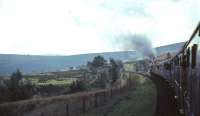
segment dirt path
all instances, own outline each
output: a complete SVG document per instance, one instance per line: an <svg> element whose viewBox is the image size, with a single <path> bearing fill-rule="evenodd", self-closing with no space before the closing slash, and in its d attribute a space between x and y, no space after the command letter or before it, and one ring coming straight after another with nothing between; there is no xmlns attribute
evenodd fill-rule
<svg viewBox="0 0 200 116"><path fill-rule="evenodd" d="M151 74L151 77L150 77L155 84L157 89L157 101L156 116L179 116L178 109L176 105L175 99L174 98L174 94L173 90L164 79L155 74Z"/></svg>

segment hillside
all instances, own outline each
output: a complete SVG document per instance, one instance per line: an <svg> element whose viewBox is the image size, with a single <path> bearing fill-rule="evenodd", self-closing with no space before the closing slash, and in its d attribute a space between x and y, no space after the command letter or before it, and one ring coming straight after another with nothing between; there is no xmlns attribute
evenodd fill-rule
<svg viewBox="0 0 200 116"><path fill-rule="evenodd" d="M156 51L158 56L164 53L171 52L175 53L179 51L181 49L185 42L179 42L181 43L177 43L164 46L158 47L157 46Z"/></svg>
<svg viewBox="0 0 200 116"><path fill-rule="evenodd" d="M138 53L134 51L125 51L121 52L109 52L101 53L85 54L66 56L48 56L30 55L26 55L0 54L0 75L5 75L10 74L17 69L19 69L24 73L35 73L44 72L55 71L68 68L69 67L76 67L87 63L87 62L92 60L95 56L100 55L101 55L107 59L112 58L119 60L130 60L130 59L134 60L138 58ZM156 51L158 55L162 53L169 52L176 52L180 49L183 44L184 43L176 43L178 44L166 45L168 46L163 46L156 48Z"/></svg>
<svg viewBox="0 0 200 116"><path fill-rule="evenodd" d="M9 74L16 70L18 68L24 73L36 73L41 72L54 71L67 68L68 67L76 67L80 65L86 64L87 62L92 60L95 56L100 55L101 55L107 59L112 58L114 58L120 60L124 60L132 58L133 58L134 60L135 56L131 54L137 54L134 52L126 51L128 52L112 52L102 53L86 54L67 56L47 56L29 55L10 55L0 54L0 74Z"/></svg>

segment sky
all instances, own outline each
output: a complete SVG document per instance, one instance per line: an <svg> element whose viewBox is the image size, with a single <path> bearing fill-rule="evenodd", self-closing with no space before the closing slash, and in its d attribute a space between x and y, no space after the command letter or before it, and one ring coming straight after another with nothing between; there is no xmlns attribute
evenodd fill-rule
<svg viewBox="0 0 200 116"><path fill-rule="evenodd" d="M180 42L188 40L194 29L200 20L200 0L0 0L0 54L23 54L46 55L67 55L102 52L121 51L116 42L115 39L127 34L138 34L143 35L149 39L154 47Z"/></svg>

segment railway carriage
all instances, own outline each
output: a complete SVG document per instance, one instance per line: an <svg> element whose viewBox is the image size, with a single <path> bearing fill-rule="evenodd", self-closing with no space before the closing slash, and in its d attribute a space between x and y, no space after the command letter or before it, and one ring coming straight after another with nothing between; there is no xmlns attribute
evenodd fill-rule
<svg viewBox="0 0 200 116"><path fill-rule="evenodd" d="M189 41L185 43L185 44L179 53L169 60L164 61L157 64L152 65L152 70L151 68L152 73L155 73L159 75L165 79L174 87L175 91L175 97L178 101L180 112L186 116L200 116L200 23L199 23L189 40Z"/></svg>

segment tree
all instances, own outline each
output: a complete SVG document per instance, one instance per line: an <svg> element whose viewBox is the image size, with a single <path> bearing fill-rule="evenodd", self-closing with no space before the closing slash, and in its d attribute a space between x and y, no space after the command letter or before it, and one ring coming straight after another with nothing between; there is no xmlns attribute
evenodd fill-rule
<svg viewBox="0 0 200 116"><path fill-rule="evenodd" d="M23 78L21 73L19 69L17 69L15 73L14 71L11 76L11 80L12 80L17 83Z"/></svg>
<svg viewBox="0 0 200 116"><path fill-rule="evenodd" d="M22 99L26 99L31 97L33 93L33 87L31 83L29 81L23 82L23 77L22 73L18 70L15 72L13 72L10 78L10 81L8 85L8 96L11 101L22 100Z"/></svg>
<svg viewBox="0 0 200 116"><path fill-rule="evenodd" d="M170 59L171 57L171 55L168 51L167 55L167 59Z"/></svg>
<svg viewBox="0 0 200 116"><path fill-rule="evenodd" d="M19 82L22 78L22 76L21 72L17 69L17 71L12 73L10 80L9 87L8 85L10 99L15 100L19 99L18 98L18 95L16 94L18 94L20 90L19 89Z"/></svg>
<svg viewBox="0 0 200 116"><path fill-rule="evenodd" d="M86 84L83 80L77 80L75 81L69 86L71 94L72 93L73 93L86 90L87 89Z"/></svg>
<svg viewBox="0 0 200 116"><path fill-rule="evenodd" d="M122 68L122 64L120 60L119 62L116 61L112 58L110 58L111 69L110 70L112 78L112 83L116 82L116 81L119 77L119 75L118 75L121 68Z"/></svg>
<svg viewBox="0 0 200 116"><path fill-rule="evenodd" d="M91 63L92 66L96 68L99 67L103 66L104 64L105 66L106 60L104 59L105 58L101 56L98 56L94 57L93 61Z"/></svg>

